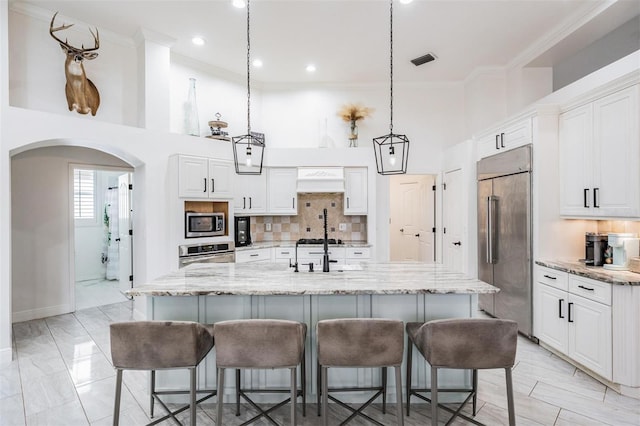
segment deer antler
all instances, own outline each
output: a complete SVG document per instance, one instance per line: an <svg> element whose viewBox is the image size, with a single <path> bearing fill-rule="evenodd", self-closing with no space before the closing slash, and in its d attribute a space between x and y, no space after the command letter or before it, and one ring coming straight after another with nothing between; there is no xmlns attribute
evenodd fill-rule
<svg viewBox="0 0 640 426"><path fill-rule="evenodd" d="M99 33L97 27L95 35L91 28L88 29L92 35L94 39L94 48L85 48L82 44L81 48L77 48L69 44L66 38L64 42L53 33L60 31L65 30L73 26L75 24L64 24L64 23L60 26L54 28L54 22L58 12L53 15L50 25L50 35L64 47L70 51L73 51L79 53L94 51L99 49Z"/></svg>

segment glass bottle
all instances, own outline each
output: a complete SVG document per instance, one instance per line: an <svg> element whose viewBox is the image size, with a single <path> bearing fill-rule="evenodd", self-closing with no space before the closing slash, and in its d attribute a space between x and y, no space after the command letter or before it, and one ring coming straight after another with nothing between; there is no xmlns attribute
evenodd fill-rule
<svg viewBox="0 0 640 426"><path fill-rule="evenodd" d="M188 97L187 101L185 105L185 128L187 134L196 136L200 136L200 132L196 96L195 78L189 78L189 88Z"/></svg>

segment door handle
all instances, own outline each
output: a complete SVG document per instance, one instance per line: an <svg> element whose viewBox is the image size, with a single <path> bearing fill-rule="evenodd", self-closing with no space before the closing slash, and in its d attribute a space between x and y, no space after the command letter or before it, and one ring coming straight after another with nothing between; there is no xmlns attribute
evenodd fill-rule
<svg viewBox="0 0 640 426"><path fill-rule="evenodd" d="M559 304L558 306L559 310L559 318L563 319L565 318L562 312L562 307L564 300L565 299L560 299L558 300Z"/></svg>
<svg viewBox="0 0 640 426"><path fill-rule="evenodd" d="M599 208L599 188L594 188L593 191L593 204L594 208Z"/></svg>
<svg viewBox="0 0 640 426"><path fill-rule="evenodd" d="M243 197L243 209L246 209L246 197Z"/></svg>
<svg viewBox="0 0 640 426"><path fill-rule="evenodd" d="M415 234L415 237L419 237L420 236L419 232L418 234Z"/></svg>
<svg viewBox="0 0 640 426"><path fill-rule="evenodd" d="M208 179L204 178L204 191L202 191L206 193L207 191L207 180Z"/></svg>
<svg viewBox="0 0 640 426"><path fill-rule="evenodd" d="M504 148L505 147L504 142L504 135L506 134L502 133L501 132L500 138L500 142L501 148Z"/></svg>
<svg viewBox="0 0 640 426"><path fill-rule="evenodd" d="M404 228L400 228L400 232L404 232Z"/></svg>
<svg viewBox="0 0 640 426"><path fill-rule="evenodd" d="M499 138L500 136L496 134L495 139L495 146L496 150L500 149L499 144Z"/></svg>
<svg viewBox="0 0 640 426"><path fill-rule="evenodd" d="M586 187L583 191L583 205L585 208L589 208L590 207L589 202L589 189L587 188Z"/></svg>
<svg viewBox="0 0 640 426"><path fill-rule="evenodd" d="M214 179L211 179L211 191L212 193L216 191L215 190Z"/></svg>
<svg viewBox="0 0 640 426"><path fill-rule="evenodd" d="M571 316L572 312L571 308L573 304L573 302L569 302L568 305L568 322L572 323L574 322Z"/></svg>
<svg viewBox="0 0 640 426"><path fill-rule="evenodd" d="M493 205L497 202L497 198L493 196L487 196L487 236L486 251L487 249L486 259L487 263L491 264L495 264L494 247L494 238L495 226L494 222L495 218L494 213L494 209Z"/></svg>
<svg viewBox="0 0 640 426"><path fill-rule="evenodd" d="M252 197L249 197L249 209L253 208L252 207Z"/></svg>
<svg viewBox="0 0 640 426"><path fill-rule="evenodd" d="M461 241L456 241L458 242L453 242L452 244L457 246L461 246Z"/></svg>

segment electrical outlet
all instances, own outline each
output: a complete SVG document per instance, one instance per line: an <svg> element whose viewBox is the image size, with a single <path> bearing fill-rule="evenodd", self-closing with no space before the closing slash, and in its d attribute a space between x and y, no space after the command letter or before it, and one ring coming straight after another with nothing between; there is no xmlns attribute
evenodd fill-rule
<svg viewBox="0 0 640 426"><path fill-rule="evenodd" d="M345 223L340 223L339 226L339 231L346 231L347 227L347 224Z"/></svg>
<svg viewBox="0 0 640 426"><path fill-rule="evenodd" d="M265 223L265 229L268 233L269 232L272 230L272 224L270 223Z"/></svg>

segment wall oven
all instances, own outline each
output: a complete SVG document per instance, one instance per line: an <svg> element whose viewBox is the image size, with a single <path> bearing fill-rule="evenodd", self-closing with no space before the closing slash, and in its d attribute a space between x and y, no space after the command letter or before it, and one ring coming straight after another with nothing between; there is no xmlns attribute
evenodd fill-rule
<svg viewBox="0 0 640 426"><path fill-rule="evenodd" d="M182 268L191 264L198 263L231 263L235 262L235 247L232 241L227 243L205 244L179 245L179 268Z"/></svg>
<svg viewBox="0 0 640 426"><path fill-rule="evenodd" d="M225 213L220 213L185 212L185 238L211 237L216 236L221 236L225 235Z"/></svg>

